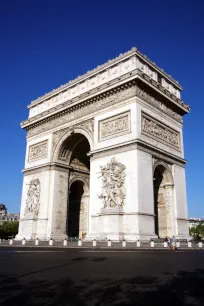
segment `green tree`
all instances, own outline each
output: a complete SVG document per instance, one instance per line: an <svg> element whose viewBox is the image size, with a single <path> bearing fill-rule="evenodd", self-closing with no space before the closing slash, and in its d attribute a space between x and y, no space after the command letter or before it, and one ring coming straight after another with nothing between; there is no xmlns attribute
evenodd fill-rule
<svg viewBox="0 0 204 306"><path fill-rule="evenodd" d="M14 236L18 233L18 229L19 223L18 221L5 221L0 224L0 238L1 238L16 237Z"/></svg>
<svg viewBox="0 0 204 306"><path fill-rule="evenodd" d="M199 223L196 227L192 227L189 231L190 235L196 240L200 240L204 239L204 223Z"/></svg>

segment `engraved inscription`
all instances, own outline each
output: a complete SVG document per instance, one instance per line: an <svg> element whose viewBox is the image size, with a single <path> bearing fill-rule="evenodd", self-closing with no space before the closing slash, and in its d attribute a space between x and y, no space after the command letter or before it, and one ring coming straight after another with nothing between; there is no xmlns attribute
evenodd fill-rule
<svg viewBox="0 0 204 306"><path fill-rule="evenodd" d="M99 140L104 140L108 138L125 134L130 132L130 112L127 112L116 116L114 116L108 119L102 120L104 121L99 122Z"/></svg>
<svg viewBox="0 0 204 306"><path fill-rule="evenodd" d="M47 140L42 142L41 142L34 145L31 145L29 149L29 155L28 160L29 162L35 160L45 158L47 157L48 147L48 142Z"/></svg>
<svg viewBox="0 0 204 306"><path fill-rule="evenodd" d="M177 149L180 149L180 137L179 132L176 131L167 126L160 122L152 118L146 114L142 113L142 116L141 121L142 125L141 130L142 128L142 133L145 134L155 137L156 137L157 140L161 140L174 147Z"/></svg>

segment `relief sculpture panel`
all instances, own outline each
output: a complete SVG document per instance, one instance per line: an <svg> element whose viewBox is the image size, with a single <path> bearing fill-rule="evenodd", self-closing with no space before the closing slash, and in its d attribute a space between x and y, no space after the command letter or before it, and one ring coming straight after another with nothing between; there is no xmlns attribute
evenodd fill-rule
<svg viewBox="0 0 204 306"><path fill-rule="evenodd" d="M38 159L42 159L47 157L48 149L48 142L47 140L42 142L41 142L30 146L29 149L28 162L30 162Z"/></svg>
<svg viewBox="0 0 204 306"><path fill-rule="evenodd" d="M113 157L110 162L106 165L104 166L100 166L101 171L100 172L102 179L102 192L98 197L102 200L103 204L103 208L122 208L124 205L125 193L124 188L125 178L125 174L124 172L126 167L121 163L117 162L114 157Z"/></svg>
<svg viewBox="0 0 204 306"><path fill-rule="evenodd" d="M130 132L130 112L125 112L125 113L117 115L107 119L103 120L99 122L99 141L101 141L110 138L126 134Z"/></svg>
<svg viewBox="0 0 204 306"><path fill-rule="evenodd" d="M180 133L174 130L155 119L146 114L142 113L141 116L141 127L142 133L154 138L159 141L165 142L166 144L171 146L177 149L178 150L180 150Z"/></svg>
<svg viewBox="0 0 204 306"><path fill-rule="evenodd" d="M39 212L40 204L40 180L38 179L34 179L30 181L28 190L27 195L26 205L24 213L24 215L28 215L26 214L32 213L36 216L38 216Z"/></svg>

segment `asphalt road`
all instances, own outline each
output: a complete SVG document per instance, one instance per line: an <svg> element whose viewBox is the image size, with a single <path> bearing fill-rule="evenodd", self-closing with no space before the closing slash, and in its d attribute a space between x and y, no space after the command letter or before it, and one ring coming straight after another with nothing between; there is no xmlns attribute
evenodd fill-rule
<svg viewBox="0 0 204 306"><path fill-rule="evenodd" d="M8 250L0 248L0 301L1 305L77 305L85 306L94 305L98 306L117 305L154 305L158 306L179 305L204 305L204 251L153 252L151 251L131 252L122 251L120 252L100 252L102 251L94 252L87 251L83 252L62 250L51 251L39 250L35 251L29 250Z"/></svg>

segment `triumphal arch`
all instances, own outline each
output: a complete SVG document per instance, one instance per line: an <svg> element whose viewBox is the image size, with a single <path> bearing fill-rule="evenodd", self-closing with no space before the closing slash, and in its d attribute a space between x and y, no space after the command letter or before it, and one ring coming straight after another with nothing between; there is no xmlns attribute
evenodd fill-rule
<svg viewBox="0 0 204 306"><path fill-rule="evenodd" d="M19 232L16 239L47 239L51 238L61 240L67 237L78 237L82 239L143 240L174 235L178 238L188 238L188 220L186 190L185 165L182 128L183 124L183 116L189 112L189 106L182 101L180 94L182 86L135 48L134 48L129 51L35 100L29 106L29 118L20 124L27 132L27 141Z"/></svg>

